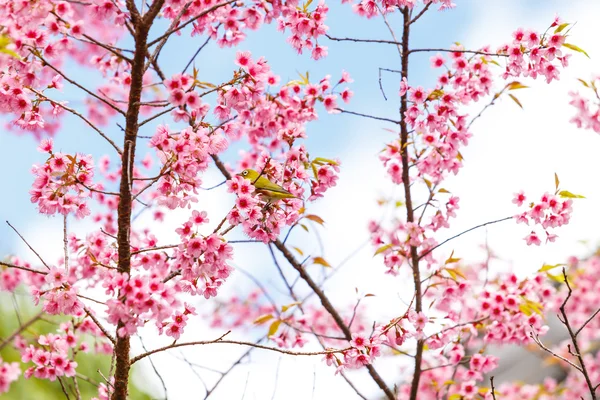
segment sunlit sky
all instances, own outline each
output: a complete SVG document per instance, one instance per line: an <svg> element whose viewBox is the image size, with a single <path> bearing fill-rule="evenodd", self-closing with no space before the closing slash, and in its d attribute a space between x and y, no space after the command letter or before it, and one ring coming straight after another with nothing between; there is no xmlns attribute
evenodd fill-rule
<svg viewBox="0 0 600 400"><path fill-rule="evenodd" d="M536 196L554 189L554 172L560 177L562 188L587 196L576 202L572 222L558 231L559 239L555 244L528 248L522 238L530 231L510 221L472 232L444 246L441 250L475 263L483 258L481 246L487 239L492 250L506 262L497 268L513 267L521 276L533 272L545 262L562 263L570 255L586 256L600 240L595 221L600 221L600 189L597 182L599 137L594 132L579 130L568 122L574 111L568 105L568 91L581 88L575 78L587 79L600 71L600 27L597 23L600 3L593 0L538 0L468 1L456 0L458 8L446 12L429 11L412 32L411 47L447 47L457 41L472 49L491 43L492 48L510 40L510 33L519 27L544 30L558 13L565 21L576 23L569 41L585 49L592 59L575 54L568 69L561 72L561 81L547 85L542 81L522 82L532 87L518 92L524 111L509 99L501 100L472 126L473 138L463 153L465 163L459 175L448 180L443 186L461 198L459 214L449 230L439 232L440 241L475 225L514 214L511 194L522 189ZM293 233L289 241L311 255L322 255L335 267L368 239L367 221L381 216L382 210L376 206L376 198L394 196L394 188L387 180L376 155L393 136L390 124L346 115L329 115L322 111L319 121L309 124L307 145L312 155L343 160L339 185L307 210L326 220L325 228L315 227L323 243L323 252L314 237L300 230ZM352 74L355 97L347 109L397 119L398 75L383 75L383 85L389 100L384 101L378 85L378 68L399 69L399 56L394 46L323 41L329 48L329 57L315 63L307 55L297 56L273 25L251 33L239 48L265 58L284 82L308 71L314 80L330 73L335 80L344 69ZM355 393L318 358L289 357L255 350L247 363L236 368L211 398L220 399L296 399L355 398ZM6 176L0 210L1 221L9 220L47 260L58 260L62 253L62 220L38 215L27 194L32 181L29 171L32 164L43 162L43 155L35 151L36 143L31 137L0 134L0 165ZM413 293L402 279L384 275L380 260L372 258L373 249L367 245L349 260L339 274L325 285L327 293L339 307L352 307L358 293L376 293L377 297L370 298L365 310L382 319L396 315ZM167 385L170 400L202 396L202 384L176 352L152 357ZM236 247L235 264L251 272L273 291L280 304L290 303L264 244L241 244ZM327 22L331 36L391 39L382 21L357 18L347 5L331 3ZM101 155L112 150L75 118L67 118L55 141L57 150ZM236 49L219 49L211 42L196 63L203 81L221 82L231 74ZM188 360L216 369L226 369L246 349L218 345L184 351ZM167 75L180 71L204 39L184 34L164 49L161 59ZM199 205L218 221L230 207L231 196L222 187L202 195ZM429 69L429 54L412 57L409 72L411 85L431 85L439 72ZM201 311L183 339L213 339L224 332L207 328L206 315L212 301L197 301ZM6 224L0 225L0 254L16 254L34 262L35 258ZM398 359L384 358L375 365L389 384L400 382L404 372ZM254 290L253 283L239 273L227 280L222 296ZM157 235L168 244L175 240L174 228L186 219L184 211L169 216ZM136 377L155 396L163 399L162 387L147 363L141 363L143 374ZM376 398L378 391L363 370L349 374L368 398ZM66 87L61 99L68 99L73 107L81 107L82 92ZM70 73L92 87L100 81L85 71L69 68ZM70 227L81 233L93 229L90 221L73 222ZM257 330L252 332L234 331L231 338L259 337L265 332ZM221 176L213 170L204 178L207 186L221 182ZM147 348L165 344L148 330ZM198 373L211 385L219 375L198 369ZM235 161L237 146L226 153L225 159ZM114 125L107 130L120 141L120 130ZM140 217L139 224L153 224L148 215ZM392 25L400 32L399 18L391 18ZM141 134L151 135L156 125L147 127ZM478 103L472 111L477 114L484 103ZM139 148L141 159L145 151L143 143ZM133 340L135 352L139 350L139 342Z"/></svg>

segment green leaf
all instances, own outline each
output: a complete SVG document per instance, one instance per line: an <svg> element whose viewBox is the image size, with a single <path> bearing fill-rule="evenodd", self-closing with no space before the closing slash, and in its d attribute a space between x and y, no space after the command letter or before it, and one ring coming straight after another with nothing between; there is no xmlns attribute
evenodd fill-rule
<svg viewBox="0 0 600 400"><path fill-rule="evenodd" d="M384 252L393 247L393 245L391 244L387 244L383 246L382 246L376 250L374 256L376 256Z"/></svg>
<svg viewBox="0 0 600 400"><path fill-rule="evenodd" d="M268 321L273 318L274 318L272 314L264 314L266 315L259 316L259 317L255 319L253 323L257 325L260 325Z"/></svg>
<svg viewBox="0 0 600 400"><path fill-rule="evenodd" d="M322 265L322 266L330 268L331 266L324 258L320 257L314 257L313 259L313 263L316 264Z"/></svg>
<svg viewBox="0 0 600 400"><path fill-rule="evenodd" d="M522 109L523 109L523 107L521 103L514 95L510 94L507 95Z"/></svg>
<svg viewBox="0 0 600 400"><path fill-rule="evenodd" d="M565 264L557 264L553 265L545 264L537 271L540 272L544 272L563 266L565 266Z"/></svg>
<svg viewBox="0 0 600 400"><path fill-rule="evenodd" d="M270 326L268 332L268 336L273 336L277 331L282 321L280 320L275 320Z"/></svg>
<svg viewBox="0 0 600 400"><path fill-rule="evenodd" d="M298 224L307 232L309 232L309 230L307 226L303 224Z"/></svg>
<svg viewBox="0 0 600 400"><path fill-rule="evenodd" d="M577 52L579 52L583 54L588 58L590 58L587 52L579 47L575 45L569 43L565 43L564 42L563 47L567 47L567 48Z"/></svg>
<svg viewBox="0 0 600 400"><path fill-rule="evenodd" d="M450 193L449 191L443 188L439 188L441 189L438 189L438 193Z"/></svg>
<svg viewBox="0 0 600 400"><path fill-rule="evenodd" d="M564 190L558 193L559 196L563 198L585 198L585 196L580 195L571 193L571 192Z"/></svg>

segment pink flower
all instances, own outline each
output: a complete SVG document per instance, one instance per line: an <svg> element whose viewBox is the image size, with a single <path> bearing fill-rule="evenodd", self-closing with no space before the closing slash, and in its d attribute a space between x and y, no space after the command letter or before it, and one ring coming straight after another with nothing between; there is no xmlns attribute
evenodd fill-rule
<svg viewBox="0 0 600 400"><path fill-rule="evenodd" d="M436 54L436 55L431 57L430 60L431 66L434 68L439 68L443 66L445 62L445 61L442 55L440 54Z"/></svg>
<svg viewBox="0 0 600 400"><path fill-rule="evenodd" d="M418 331L421 331L429 321L428 317L422 312L418 312L413 318L413 323L415 327Z"/></svg>
<svg viewBox="0 0 600 400"><path fill-rule="evenodd" d="M541 241L538 236L533 230L529 235L524 238L528 246L529 245L535 244L537 246L541 245Z"/></svg>
<svg viewBox="0 0 600 400"><path fill-rule="evenodd" d="M523 191L521 191L519 192L514 194L515 197L513 198L512 202L518 206L522 206L523 202L526 200L526 196L525 196Z"/></svg>

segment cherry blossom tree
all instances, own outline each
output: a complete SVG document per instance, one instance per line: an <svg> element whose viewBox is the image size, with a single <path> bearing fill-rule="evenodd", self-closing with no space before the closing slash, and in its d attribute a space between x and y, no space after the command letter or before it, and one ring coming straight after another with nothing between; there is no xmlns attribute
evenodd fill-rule
<svg viewBox="0 0 600 400"><path fill-rule="evenodd" d="M520 279L512 272L490 275L489 260L473 266L438 249L470 230L497 223L521 223L529 226L523 233L527 245L552 245L563 225L568 224L579 195L563 189L557 175L548 193L515 193L515 214L486 222L445 240L438 239L460 211L459 195L446 186L448 176L460 173L464 161L461 152L475 133L471 125L502 97L522 106L515 93L536 78L552 85L573 54L585 55L585 51L569 41L573 24L557 18L542 27L517 28L504 42L470 50L457 43L446 48L418 48L411 46L411 31L424 14L455 7L451 0L363 0L349 5L359 16L377 19L389 29L389 39L335 36L325 25L329 8L325 2L209 0L180 1L46 0L31 2L4 0L0 25L0 108L15 133L27 132L39 140L40 163L32 168L31 200L41 214L63 219L64 255L58 262L43 259L14 225L9 225L38 258L34 265L15 255L1 262L0 288L11 293L23 284L42 311L1 343L19 349L21 362L1 362L0 391L5 393L19 376L58 382L66 397L80 397L79 353L93 352L110 356L111 366L98 386L97 399L126 399L132 365L157 353L183 347L235 345L294 356L320 357L347 381L358 397L366 398L347 372L364 368L386 399L560 398L596 397L600 371L592 346L597 339L597 307L593 296L598 257L542 267L536 275ZM364 294L356 303L335 304L322 287L336 269L318 279L308 266L332 267L322 256L304 257L301 243L289 244L290 231L326 220L310 211L313 204L335 186L343 163L335 154L314 154L306 147L307 127L317 122L319 113L345 114L386 122L395 134L378 156L388 179L400 189L392 217L347 229L368 230L379 274L412 281L411 301L389 321L363 311ZM343 108L352 100L351 77L345 70L314 79L307 74L285 83L264 58L243 50L246 33L274 21L290 46L317 61L328 56L328 41L390 46L399 55L398 68L379 71L399 78L394 91L400 105L395 116L371 115ZM548 378L541 386L504 381L496 387L492 378L499 359L486 351L489 345L527 346L533 344L563 364L569 375L561 382ZM246 298L220 296L220 290L235 270L235 243L250 242L266 247L287 289L290 302L275 302L267 285L253 277L258 289ZM72 155L55 149L52 137L62 134L61 118L69 114L85 122L91 141L106 141L113 153L95 160L84 146ZM205 82L193 64L208 41L237 50L229 80L218 83ZM216 167L235 199L225 215L208 214L199 198L208 168ZM205 38L183 72L166 76L159 57L166 43L188 35ZM581 82L590 96L572 93L575 125L600 132L597 79ZM409 60L416 53L430 53L432 68L440 71L434 87L424 88L409 77ZM289 198L273 201L237 172L252 168L290 193ZM378 371L378 361L393 354L413 367L396 382L386 381ZM217 338L187 341L188 321L205 317L224 333ZM544 315L559 312L569 338L550 348L542 340L548 329ZM157 225L178 210L187 215L176 230L178 243L163 243L157 238ZM164 346L133 353L130 341L148 327L164 338ZM26 329L42 319L67 317L53 334L34 335ZM85 93L85 102L79 107L59 100L57 94L66 85ZM73 64L101 73L102 83L96 87L70 73ZM90 219L95 231L82 235L68 227L72 219ZM251 330L262 330L263 339L233 340L228 334ZM233 164L223 161L223 153L234 143L244 149ZM153 214L156 226L136 224L139 213ZM197 311L192 303L212 308L209 316ZM243 232L247 240L230 239L232 231ZM152 155L142 158L141 142L152 150ZM109 125L120 126L120 135L106 133ZM152 136L140 135L141 127L151 127ZM296 276L293 281L282 271L292 269ZM392 92L380 83L383 97ZM274 37L273 46L286 45Z"/></svg>

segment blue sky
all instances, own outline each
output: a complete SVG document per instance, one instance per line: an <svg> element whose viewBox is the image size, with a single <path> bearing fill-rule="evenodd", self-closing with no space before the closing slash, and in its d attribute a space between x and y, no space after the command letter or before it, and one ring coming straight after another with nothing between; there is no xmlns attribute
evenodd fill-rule
<svg viewBox="0 0 600 400"><path fill-rule="evenodd" d="M593 17L600 11L600 5L594 0L568 1L548 0L466 1L456 0L458 8L445 12L429 11L412 31L412 47L448 47L457 40L470 49L486 44L498 45L509 40L511 32L519 26L544 30L557 12L568 22L577 22L572 42L588 51L592 60L577 55L559 83L548 86L539 81L519 96L526 110L521 110L509 101L502 101L473 127L474 138L464 153L466 165L458 176L449 180L447 187L461 197L459 216L451 230L439 234L444 238L471 226L513 213L510 201L513 192L524 188L538 195L553 188L553 173L558 173L565 189L586 195L587 199L577 204L571 224L559 232L560 242L554 246L526 247L522 239L528 232L512 223L487 229L490 245L522 275L534 271L544 262L562 262L570 254L586 254L591 247L580 244L581 239L595 245L600 237L590 221L599 221L600 191L595 183L599 164L597 155L600 139L595 133L581 131L569 124L568 91L578 87L575 79L600 72L599 28ZM312 155L342 158L342 172L339 184L327 197L308 208L325 219L327 228L319 230L328 260L335 265L367 239L366 222L381 213L374 205L376 197L395 193L385 178L375 155L393 136L387 124L346 115L329 115L322 111L319 121L309 124L307 144ZM323 39L323 44L329 46L329 57L314 63L307 54L298 56L285 41L287 34L280 34L273 25L248 34L248 39L238 47L266 58L274 71L285 81L307 71L316 80L329 73L335 80L344 69L356 80L351 86L355 96L348 110L396 118L398 105L398 76L385 74L383 83L389 100L383 100L378 83L378 67L399 69L399 58L394 46L333 42ZM31 261L33 257L3 221L9 219L51 262L61 255L62 219L38 215L27 194L33 178L29 172L32 163L44 162L33 138L4 132L0 136L0 167L5 173L0 213L0 255L18 253ZM347 394L345 383L323 368L318 360L282 360L279 386L288 385L287 389L278 391L272 377L278 357L260 354L256 357L249 392L259 399L267 397L275 390L279 398L310 398L312 391L299 388L294 397L289 397L289 385L302 385L312 387L313 369L321 374L314 396L317 400L332 392ZM372 249L366 247L327 288L329 294L341 303L357 288L364 292L375 290L388 292L374 300L373 308L402 303L397 300L412 294L403 284L381 274L382 269L372 257ZM349 6L331 2L327 23L332 37L391 38L380 19L367 20L354 16ZM112 149L76 118L67 117L55 141L55 148L67 152L77 151L101 156ZM196 62L202 80L217 83L231 76L236 49L220 49L210 42ZM161 54L161 62L167 75L180 71L205 38L190 38L186 32L167 45ZM237 247L237 261L270 284L277 285L264 248ZM416 56L411 60L409 75L411 85L431 85L437 75L430 69L428 54ZM460 256L475 261L480 257L479 246L486 240L483 230L464 237L444 250L461 252ZM213 221L220 217L223 207L219 197L226 191L217 190L201 199L201 207L215 211ZM194 378L174 367L166 377L175 392L183 396L182 381ZM90 88L98 84L98 75L68 65L68 71ZM81 107L82 92L68 86L57 98L69 100L74 108ZM298 231L291 239L314 251L319 251L314 239ZM220 353L215 349L198 351L200 358L219 356L224 362L237 351ZM393 363L382 361L385 377L392 380L399 374ZM181 222L184 214L178 213L162 226L166 232ZM251 284L238 277L228 283L230 288L252 288ZM369 394L375 389L359 372L356 378ZM232 385L222 395L241 396L241 389ZM106 130L120 143L120 130L114 125ZM204 324L198 323L199 334L212 337ZM74 229L91 229L89 222L72 224ZM245 381L247 369L242 369L233 379ZM219 182L219 175L210 173L206 182ZM150 124L141 134L150 135L156 125ZM180 365L165 355L165 365ZM145 153L143 142L138 148L140 157ZM230 159L236 155L234 147L227 154ZM391 19L392 25L399 26L397 17Z"/></svg>

